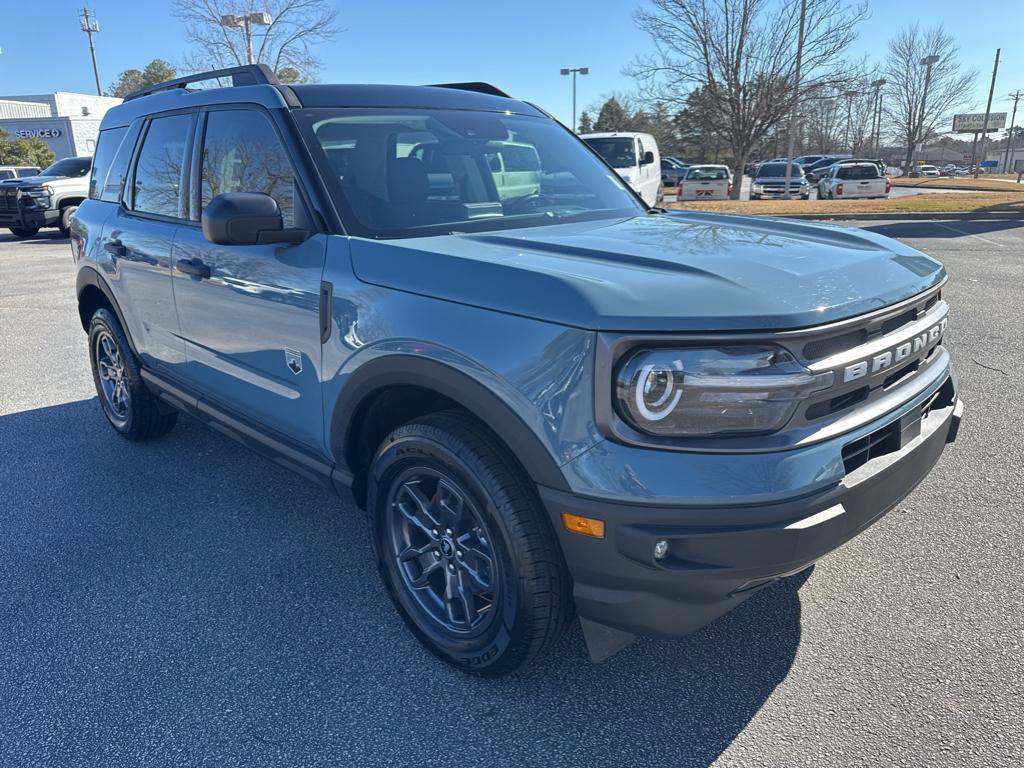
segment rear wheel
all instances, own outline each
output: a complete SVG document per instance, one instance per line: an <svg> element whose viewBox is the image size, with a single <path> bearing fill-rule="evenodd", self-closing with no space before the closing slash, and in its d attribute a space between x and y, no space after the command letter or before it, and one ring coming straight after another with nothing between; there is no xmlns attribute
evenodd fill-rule
<svg viewBox="0 0 1024 768"><path fill-rule="evenodd" d="M387 590L406 623L428 650L459 669L487 677L509 673L549 649L563 633L571 617L570 579L547 518L533 487L500 442L485 428L464 412L447 411L398 428L382 443L371 466L368 493L375 554Z"/></svg>
<svg viewBox="0 0 1024 768"><path fill-rule="evenodd" d="M9 231L16 237L24 239L33 238L38 232L40 228L9 227Z"/></svg>
<svg viewBox="0 0 1024 768"><path fill-rule="evenodd" d="M115 315L107 309L101 308L95 312L90 323L89 336L90 361L95 385L104 414L113 428L129 440L140 441L156 438L165 434L176 424L177 412L163 408L146 387L140 376L140 367L128 344L126 336Z"/></svg>

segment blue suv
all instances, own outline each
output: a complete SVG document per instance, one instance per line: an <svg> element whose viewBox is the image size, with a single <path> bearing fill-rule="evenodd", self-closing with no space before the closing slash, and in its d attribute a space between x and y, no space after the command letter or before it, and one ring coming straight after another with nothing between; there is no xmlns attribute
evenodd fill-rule
<svg viewBox="0 0 1024 768"><path fill-rule="evenodd" d="M793 222L658 209L646 206L595 153L542 110L480 82L434 86L280 85L268 69L250 65L143 88L104 116L86 201L71 222L79 307L101 409L114 430L132 441L160 437L183 411L328 488L348 494L367 512L378 569L400 614L427 648L458 668L490 676L512 671L551 647L576 615L593 659L608 657L638 634L674 637L695 631L776 580L806 568L881 517L918 485L956 434L962 408L943 341L947 315L943 266L919 251L872 233ZM231 87L189 90L194 81L230 77Z"/></svg>

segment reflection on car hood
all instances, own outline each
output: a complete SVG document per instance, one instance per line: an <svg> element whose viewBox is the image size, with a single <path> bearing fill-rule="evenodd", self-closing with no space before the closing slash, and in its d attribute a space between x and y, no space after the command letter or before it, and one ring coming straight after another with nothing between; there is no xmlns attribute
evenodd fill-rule
<svg viewBox="0 0 1024 768"><path fill-rule="evenodd" d="M64 176L49 176L37 175L15 179L9 179L2 182L3 186L31 187L63 180L72 177Z"/></svg>
<svg viewBox="0 0 1024 768"><path fill-rule="evenodd" d="M905 299L941 282L945 273L940 263L906 245L867 231L776 219L682 212L485 233L377 241L352 239L353 264L358 277L367 283L567 325L598 330L655 331L788 329L817 325L869 312Z"/></svg>

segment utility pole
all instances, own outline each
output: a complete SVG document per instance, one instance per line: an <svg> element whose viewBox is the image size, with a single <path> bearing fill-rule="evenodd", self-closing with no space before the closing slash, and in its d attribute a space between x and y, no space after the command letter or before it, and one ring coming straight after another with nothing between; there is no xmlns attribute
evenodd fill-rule
<svg viewBox="0 0 1024 768"><path fill-rule="evenodd" d="M807 0L801 0L798 39L795 64L794 100L790 118L787 141L787 157L785 177L784 199L791 199L791 184L794 144L800 106L801 71L804 42Z"/></svg>
<svg viewBox="0 0 1024 768"><path fill-rule="evenodd" d="M882 114L881 111L881 88L888 82L884 79L879 79L871 82L871 86L875 89L874 110L872 125L871 141L875 154L880 154L880 127Z"/></svg>
<svg viewBox="0 0 1024 768"><path fill-rule="evenodd" d="M987 140L988 122L990 114L999 63L1001 49L997 48L989 94L986 109L981 141L981 156L983 161L985 157L985 147ZM979 164L975 163L974 174L974 178L978 179L980 168Z"/></svg>
<svg viewBox="0 0 1024 768"><path fill-rule="evenodd" d="M576 121L576 80L577 74L582 75L589 75L589 68L585 67L579 68L561 68L560 73L563 77L571 74L572 78L572 130L575 134L579 131Z"/></svg>
<svg viewBox="0 0 1024 768"><path fill-rule="evenodd" d="M847 100L847 119L846 134L844 140L844 144L850 147L851 153L853 152L852 139L852 99L862 94L856 90L848 90L843 93Z"/></svg>
<svg viewBox="0 0 1024 768"><path fill-rule="evenodd" d="M1008 133L1003 165L1003 173L1010 173L1009 163L1012 156L1011 151L1015 119L1019 100L1024 96L1020 90L1009 96L1013 99L1013 109Z"/></svg>
<svg viewBox="0 0 1024 768"><path fill-rule="evenodd" d="M924 123L926 115L926 104L927 94L930 83L932 66L940 60L939 55L931 55L921 59L920 64L926 66L926 72L919 116L914 134L914 141L908 149L906 173L909 174L913 166L914 155L916 151L916 144L922 140L922 134L924 130Z"/></svg>
<svg viewBox="0 0 1024 768"><path fill-rule="evenodd" d="M99 24L94 12L91 12L88 7L83 7L80 12L81 20L80 25L82 31L86 32L88 38L93 70L94 73L97 95L102 96L102 90L99 76L94 43L93 38L93 34L99 32Z"/></svg>

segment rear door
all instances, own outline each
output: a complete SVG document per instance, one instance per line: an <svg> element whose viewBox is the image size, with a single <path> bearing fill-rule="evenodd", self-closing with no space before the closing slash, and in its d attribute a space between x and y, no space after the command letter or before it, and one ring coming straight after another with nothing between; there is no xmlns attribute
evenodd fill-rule
<svg viewBox="0 0 1024 768"><path fill-rule="evenodd" d="M102 237L104 258L108 259L108 278L140 356L151 368L173 368L184 364L184 346L180 337L170 278L172 245L185 219L185 190L188 184L187 156L196 115L191 111L150 118L142 128L141 146L136 151L128 180L124 182L121 204L105 223ZM104 182L104 190L121 187L121 168L112 168Z"/></svg>
<svg viewBox="0 0 1024 768"><path fill-rule="evenodd" d="M268 111L235 105L225 109L212 109L201 114L192 166L196 182L192 189L191 224L182 228L173 248L173 287L187 359L185 375L192 388L213 405L245 417L273 435L321 452L324 443L320 379L321 351L319 305L327 236L317 233L299 245L215 245L203 238L199 212L218 194L229 192L259 192L276 199L287 226L311 228L281 132Z"/></svg>

